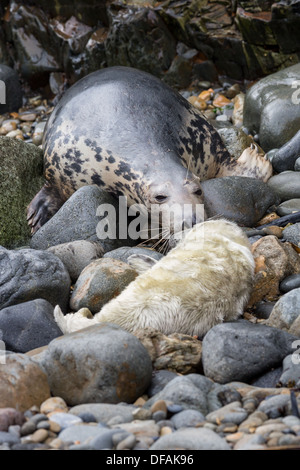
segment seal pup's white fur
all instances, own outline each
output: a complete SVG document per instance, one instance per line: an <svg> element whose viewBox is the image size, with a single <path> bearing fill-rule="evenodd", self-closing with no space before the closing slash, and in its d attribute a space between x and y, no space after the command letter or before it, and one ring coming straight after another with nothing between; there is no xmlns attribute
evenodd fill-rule
<svg viewBox="0 0 300 470"><path fill-rule="evenodd" d="M100 312L92 316L88 309L82 309L73 314L63 315L58 305L54 312L55 319L63 333L69 333L103 321L117 324L130 332L141 328L150 327L159 330L165 334L178 333L201 336L218 323L237 319L242 313L251 292L254 272L254 262L246 235L236 224L222 219L208 221L195 225L173 249L163 258L129 284L121 294L107 303Z"/></svg>

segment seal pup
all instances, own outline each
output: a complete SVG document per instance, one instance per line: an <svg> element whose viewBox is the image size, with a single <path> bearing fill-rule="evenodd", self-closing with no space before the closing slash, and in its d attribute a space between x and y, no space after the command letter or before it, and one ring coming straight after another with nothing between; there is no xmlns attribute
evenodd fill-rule
<svg viewBox="0 0 300 470"><path fill-rule="evenodd" d="M133 68L116 66L96 71L84 77L67 90L52 112L46 126L43 139L45 184L29 205L27 213L28 222L33 234L52 217L67 199L83 185L95 184L115 196L126 196L128 205L137 204L145 205L148 211L153 204L161 205L163 209L176 204L196 206L203 203L201 180L231 175L251 176L265 181L273 174L270 162L260 155L254 145L246 149L238 160L233 159L227 150L219 134L201 113L176 91L151 74ZM203 217L194 211L184 219L186 228L202 221ZM170 227L174 233L182 227Z"/></svg>
<svg viewBox="0 0 300 470"><path fill-rule="evenodd" d="M197 224L191 229L185 231L185 235L168 254L142 273L123 290L119 296L109 301L100 312L92 316L88 309L82 309L77 312L64 315L58 306L55 307L54 316L63 333L69 333L103 321L117 324L130 332L147 327L151 327L165 334L180 333L191 335L204 336L208 330L218 323L237 319L242 314L251 292L254 273L254 263L248 239L242 229L235 224L224 219L218 219ZM137 264L138 259L136 256L133 263Z"/></svg>

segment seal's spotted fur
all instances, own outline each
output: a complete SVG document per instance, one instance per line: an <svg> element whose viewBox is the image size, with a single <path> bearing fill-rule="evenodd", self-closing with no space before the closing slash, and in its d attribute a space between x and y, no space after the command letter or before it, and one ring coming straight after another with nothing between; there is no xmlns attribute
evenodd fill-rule
<svg viewBox="0 0 300 470"><path fill-rule="evenodd" d="M152 75L135 69L123 67L112 67L95 72L80 80L67 91L55 108L48 121L44 136L44 160L46 184L33 200L28 209L28 219L33 232L43 225L78 188L84 185L95 184L115 195L126 195L129 203L142 203L148 207L151 203L184 204L202 203L200 181L231 174L257 177L266 180L271 174L271 165L252 148L247 149L236 162L228 153L219 134L203 115L178 93ZM187 227L196 221L186 221Z"/></svg>

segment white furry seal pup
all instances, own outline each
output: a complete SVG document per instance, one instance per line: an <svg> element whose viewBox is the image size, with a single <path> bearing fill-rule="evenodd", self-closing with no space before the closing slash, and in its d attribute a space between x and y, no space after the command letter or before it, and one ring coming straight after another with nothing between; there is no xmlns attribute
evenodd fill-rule
<svg viewBox="0 0 300 470"><path fill-rule="evenodd" d="M69 333L103 321L117 324L130 332L147 327L159 330L165 334L178 333L201 336L218 323L237 319L242 313L251 292L254 272L254 261L251 253L249 241L243 231L235 223L221 219L207 221L196 225L185 234L183 238L167 255L141 274L124 289L119 296L108 302L101 311L93 316L88 309L82 309L74 314L70 313L64 316L59 307L55 307L54 313L55 319L63 333Z"/></svg>

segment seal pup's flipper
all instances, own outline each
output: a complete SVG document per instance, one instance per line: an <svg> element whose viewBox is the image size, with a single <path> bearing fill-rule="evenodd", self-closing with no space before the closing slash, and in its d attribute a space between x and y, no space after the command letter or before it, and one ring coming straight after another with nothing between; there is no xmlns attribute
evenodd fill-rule
<svg viewBox="0 0 300 470"><path fill-rule="evenodd" d="M146 255L140 254L138 255L134 254L129 256L127 260L128 264L140 274L152 268L157 262L157 260L156 260L151 257Z"/></svg>
<svg viewBox="0 0 300 470"><path fill-rule="evenodd" d="M54 309L54 318L57 324L63 333L64 334L71 333L78 330L88 327L94 324L98 324L99 322L93 316L89 309L85 308L81 309L77 312L64 315L62 311L58 305Z"/></svg>

